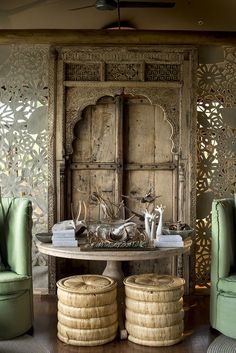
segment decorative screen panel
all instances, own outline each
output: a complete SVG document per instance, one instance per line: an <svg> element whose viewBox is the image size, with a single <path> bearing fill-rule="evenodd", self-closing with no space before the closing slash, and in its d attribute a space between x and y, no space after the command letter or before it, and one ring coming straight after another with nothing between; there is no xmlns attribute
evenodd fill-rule
<svg viewBox="0 0 236 353"><path fill-rule="evenodd" d="M236 48L225 48L224 53L222 48L218 48L218 54L222 51L222 55L217 55L224 59L219 63L207 61L206 55L204 63L204 57L198 68L198 104L197 108L198 112L198 154L197 187L197 212L196 235L196 284L203 286L209 286L210 278L210 258L211 236L211 205L213 198L230 197L236 191L235 187L236 183ZM211 48L209 48L207 53L211 53Z"/></svg>
<svg viewBox="0 0 236 353"><path fill-rule="evenodd" d="M47 161L47 146L48 134L47 127L48 65L48 47L39 45L35 46L12 46L0 46L0 178L1 192L3 196L20 196L24 195L32 200L33 208L33 234L40 232L47 231L48 206L47 203L47 176L48 172ZM33 265L46 265L46 257L37 252L33 238Z"/></svg>

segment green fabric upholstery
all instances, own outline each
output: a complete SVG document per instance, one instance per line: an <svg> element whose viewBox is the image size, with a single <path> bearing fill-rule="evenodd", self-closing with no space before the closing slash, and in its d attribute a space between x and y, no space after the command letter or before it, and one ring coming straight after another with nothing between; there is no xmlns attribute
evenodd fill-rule
<svg viewBox="0 0 236 353"><path fill-rule="evenodd" d="M2 261L1 252L0 255L0 272L3 271L5 271L5 267Z"/></svg>
<svg viewBox="0 0 236 353"><path fill-rule="evenodd" d="M30 290L32 277L31 276L19 275L13 272L9 271L5 271L0 274L0 295L5 294L9 294L24 290Z"/></svg>
<svg viewBox="0 0 236 353"><path fill-rule="evenodd" d="M236 296L236 274L233 274L228 277L222 278L219 279L218 284L218 291L221 292L227 293L231 293Z"/></svg>
<svg viewBox="0 0 236 353"><path fill-rule="evenodd" d="M15 337L24 333L32 327L33 320L32 289L32 260L31 256L32 242L32 209L31 202L25 198L0 198L0 251L5 270L0 272L0 339L7 339Z"/></svg>
<svg viewBox="0 0 236 353"><path fill-rule="evenodd" d="M221 199L219 200L214 200L212 204L212 235L211 258L211 288L210 311L210 319L211 325L225 335L236 339L236 270L236 214L235 199Z"/></svg>

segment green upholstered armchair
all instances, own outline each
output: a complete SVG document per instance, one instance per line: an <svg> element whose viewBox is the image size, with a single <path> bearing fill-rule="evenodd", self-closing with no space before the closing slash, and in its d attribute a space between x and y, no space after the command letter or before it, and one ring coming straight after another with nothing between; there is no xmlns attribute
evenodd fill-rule
<svg viewBox="0 0 236 353"><path fill-rule="evenodd" d="M236 208L235 200L233 199L226 199L214 200L212 204L212 240L211 263L211 288L210 311L210 320L212 327L229 337L236 338Z"/></svg>
<svg viewBox="0 0 236 353"><path fill-rule="evenodd" d="M32 327L33 314L32 293L32 259L31 255L32 243L32 209L31 202L25 198L0 198L0 289L0 339L6 339L15 337L24 333Z"/></svg>

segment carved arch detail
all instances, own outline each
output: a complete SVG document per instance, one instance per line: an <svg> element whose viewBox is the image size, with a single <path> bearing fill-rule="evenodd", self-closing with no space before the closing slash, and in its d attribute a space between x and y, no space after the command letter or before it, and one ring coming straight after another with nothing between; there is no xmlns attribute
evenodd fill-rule
<svg viewBox="0 0 236 353"><path fill-rule="evenodd" d="M76 123L81 119L81 115L83 111L87 106L91 105L95 105L97 101L101 98L105 96L111 96L113 97L122 93L122 88L101 88L98 87L94 88L72 88L68 91L67 100L66 123L66 147L65 145L66 154L69 155L73 153L72 143L74 138L73 131Z"/></svg>
<svg viewBox="0 0 236 353"><path fill-rule="evenodd" d="M114 88L104 88L98 87L94 88L88 87L90 88L72 88L68 90L67 99L66 122L66 127L65 150L66 155L69 155L73 153L72 143L74 138L74 135L73 131L76 123L81 119L83 110L90 105L95 105L99 99L105 96L110 96L114 97L121 94L122 92L126 94L143 96L148 99L151 104L158 105L164 110L165 118L170 125L172 130L172 134L170 138L172 142L172 153L179 153L179 143L178 139L179 131L179 118L178 99L179 93L178 89L170 88L128 88L124 90L122 87Z"/></svg>
<svg viewBox="0 0 236 353"><path fill-rule="evenodd" d="M179 89L171 88L126 88L125 93L136 95L140 95L144 96L149 100L151 104L155 105L159 105L163 110L165 115L165 118L170 125L172 130L172 134L170 138L172 142L172 153L179 153Z"/></svg>

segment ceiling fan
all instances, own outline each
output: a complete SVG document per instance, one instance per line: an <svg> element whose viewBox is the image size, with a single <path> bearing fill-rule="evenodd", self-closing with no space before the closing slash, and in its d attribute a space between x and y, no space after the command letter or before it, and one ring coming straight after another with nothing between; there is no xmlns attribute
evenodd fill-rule
<svg viewBox="0 0 236 353"><path fill-rule="evenodd" d="M122 1L116 0L118 1L112 0L96 0L94 4L90 5L71 9L71 11L75 11L94 7L98 10L106 11L107 10L114 10L122 8L172 8L175 6L175 2L171 2L157 1L158 2L150 1L126 1L120 0Z"/></svg>

